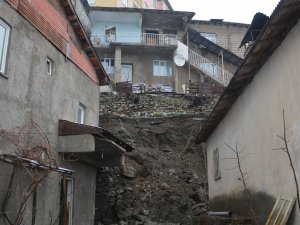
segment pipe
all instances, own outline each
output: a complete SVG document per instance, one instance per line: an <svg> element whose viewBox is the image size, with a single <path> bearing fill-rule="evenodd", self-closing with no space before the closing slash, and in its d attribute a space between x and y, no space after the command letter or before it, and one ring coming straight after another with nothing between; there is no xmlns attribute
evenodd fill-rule
<svg viewBox="0 0 300 225"><path fill-rule="evenodd" d="M212 216L231 216L232 212L213 212L211 211L207 213L209 214L207 215Z"/></svg>

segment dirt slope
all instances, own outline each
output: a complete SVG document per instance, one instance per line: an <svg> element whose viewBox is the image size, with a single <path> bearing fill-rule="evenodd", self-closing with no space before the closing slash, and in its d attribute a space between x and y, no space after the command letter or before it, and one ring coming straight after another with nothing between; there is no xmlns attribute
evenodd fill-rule
<svg viewBox="0 0 300 225"><path fill-rule="evenodd" d="M114 177L114 184L110 189L114 198L112 205L106 207L111 207L114 213L103 215L101 220L103 224L112 224L111 220L116 224L128 224L132 225L143 224L149 225L162 224L178 224L189 225L193 224L194 217L198 216L205 210L204 203L206 199L206 176L204 159L202 150L200 146L195 146L194 141L195 135L199 132L201 120L188 116L182 116L170 118L155 118L147 119L118 117L112 118L100 118L100 124L105 128L109 129L135 147L135 151L127 155L126 162L126 166L120 170L120 177L117 169L117 176ZM108 219L109 216L114 218Z"/></svg>

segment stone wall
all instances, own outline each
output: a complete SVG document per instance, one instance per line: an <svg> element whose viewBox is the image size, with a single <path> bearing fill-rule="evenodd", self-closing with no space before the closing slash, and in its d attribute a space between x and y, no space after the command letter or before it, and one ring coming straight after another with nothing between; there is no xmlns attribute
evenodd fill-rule
<svg viewBox="0 0 300 225"><path fill-rule="evenodd" d="M118 181L118 177L119 175L115 169L111 168L102 168L97 170L96 192L95 213L95 220L94 224L97 225L101 224L100 222L104 223L105 224L112 224L117 223L118 219L114 207L116 205L117 199L117 195L116 188Z"/></svg>
<svg viewBox="0 0 300 225"><path fill-rule="evenodd" d="M188 96L172 94L165 94L162 93L158 94L139 94L127 95L123 94L113 95L100 95L100 116L107 114L116 116L139 117L157 117L174 116L185 115L206 116L210 113L218 99L220 95L192 96Z"/></svg>

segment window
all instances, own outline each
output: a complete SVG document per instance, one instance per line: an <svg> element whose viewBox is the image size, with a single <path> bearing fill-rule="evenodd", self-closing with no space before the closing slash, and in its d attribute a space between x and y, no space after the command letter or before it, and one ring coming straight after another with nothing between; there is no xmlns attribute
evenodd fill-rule
<svg viewBox="0 0 300 225"><path fill-rule="evenodd" d="M49 58L48 57L46 61L47 67L47 72L49 75L53 75L53 61Z"/></svg>
<svg viewBox="0 0 300 225"><path fill-rule="evenodd" d="M114 74L115 70L115 59L113 58L101 58L101 62L107 74Z"/></svg>
<svg viewBox="0 0 300 225"><path fill-rule="evenodd" d="M0 73L4 74L5 70L7 54L8 44L10 29L10 27L4 22L0 19Z"/></svg>
<svg viewBox="0 0 300 225"><path fill-rule="evenodd" d="M212 33L200 33L202 36L214 43L216 43L216 34Z"/></svg>
<svg viewBox="0 0 300 225"><path fill-rule="evenodd" d="M133 4L134 8L142 8L143 5L142 2L143 4L142 0L134 0Z"/></svg>
<svg viewBox="0 0 300 225"><path fill-rule="evenodd" d="M74 189L74 185L73 178L67 177L64 176L61 181L61 190L60 199L61 205L59 219L59 225L72 225L73 223L73 205Z"/></svg>
<svg viewBox="0 0 300 225"><path fill-rule="evenodd" d="M79 105L77 113L77 123L82 124L84 124L86 121L86 107L81 103L79 103Z"/></svg>
<svg viewBox="0 0 300 225"><path fill-rule="evenodd" d="M156 9L157 5L157 0L153 0L153 8Z"/></svg>
<svg viewBox="0 0 300 225"><path fill-rule="evenodd" d="M220 164L219 161L219 152L218 148L214 150L213 153L213 178L216 180L221 178Z"/></svg>
<svg viewBox="0 0 300 225"><path fill-rule="evenodd" d="M170 61L164 61L158 60L154 60L153 63L153 76L172 76L172 62Z"/></svg>
<svg viewBox="0 0 300 225"><path fill-rule="evenodd" d="M128 0L124 0L122 1L123 5L127 7L128 5Z"/></svg>

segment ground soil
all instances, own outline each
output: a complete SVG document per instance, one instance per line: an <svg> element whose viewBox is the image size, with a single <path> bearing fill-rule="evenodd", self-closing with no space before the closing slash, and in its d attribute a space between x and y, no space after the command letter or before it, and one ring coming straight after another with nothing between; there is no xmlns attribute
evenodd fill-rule
<svg viewBox="0 0 300 225"><path fill-rule="evenodd" d="M120 169L120 174L114 188L117 194L116 202L114 207L115 215L119 221L118 224L130 224L134 225L141 224L151 225L162 224L166 225L176 224L189 225L193 224L197 217L206 211L207 189L205 162L202 148L194 144L195 136L199 132L202 119L194 116L185 116L166 118L147 118L149 119L104 116L100 118L100 124L131 144L135 149L132 153L128 153L126 157L126 166Z"/></svg>

